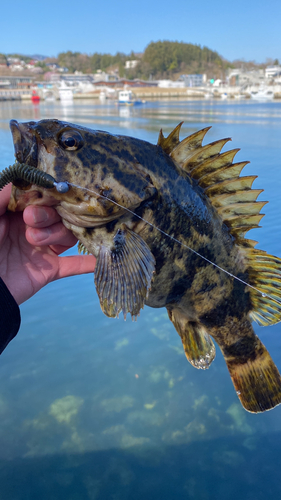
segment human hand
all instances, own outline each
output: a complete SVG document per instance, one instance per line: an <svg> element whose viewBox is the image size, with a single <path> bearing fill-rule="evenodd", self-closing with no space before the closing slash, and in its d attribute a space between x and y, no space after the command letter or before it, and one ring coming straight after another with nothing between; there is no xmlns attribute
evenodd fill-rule
<svg viewBox="0 0 281 500"><path fill-rule="evenodd" d="M64 277L93 272L95 267L96 260L94 256L71 256L59 257L61 253L76 244L77 240L74 236L62 223L60 217L54 208L31 205L22 212L6 212L10 197L11 185L7 185L0 193L0 276L19 305L27 300L48 283Z"/></svg>

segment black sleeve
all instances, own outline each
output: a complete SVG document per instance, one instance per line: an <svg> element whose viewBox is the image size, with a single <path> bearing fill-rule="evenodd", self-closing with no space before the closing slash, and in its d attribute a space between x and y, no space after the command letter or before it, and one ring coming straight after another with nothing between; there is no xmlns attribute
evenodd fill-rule
<svg viewBox="0 0 281 500"><path fill-rule="evenodd" d="M15 337L19 330L21 321L20 312L19 308L14 298L10 292L1 278L0 279L0 355L11 340Z"/></svg>

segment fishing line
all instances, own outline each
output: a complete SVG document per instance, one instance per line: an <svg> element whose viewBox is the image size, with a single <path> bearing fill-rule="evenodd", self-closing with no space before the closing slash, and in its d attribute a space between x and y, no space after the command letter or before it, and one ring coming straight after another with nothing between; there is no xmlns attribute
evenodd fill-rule
<svg viewBox="0 0 281 500"><path fill-rule="evenodd" d="M187 245L183 243L176 238L170 235L152 223L146 220L131 210L121 205L115 201L91 189L80 186L70 182L65 183L56 183L59 184L67 184L73 187L87 191L96 195L97 196L109 201L119 207L125 210L135 216L161 233L175 242L184 247L207 262L234 279L251 288L256 291L264 297L267 297L281 304L281 302L274 298L260 291L260 290L224 269L199 253Z"/></svg>

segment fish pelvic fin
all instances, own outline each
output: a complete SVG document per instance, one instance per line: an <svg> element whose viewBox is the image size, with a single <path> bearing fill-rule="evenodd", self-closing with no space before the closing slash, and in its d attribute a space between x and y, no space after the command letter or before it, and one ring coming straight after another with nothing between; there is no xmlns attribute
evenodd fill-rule
<svg viewBox="0 0 281 500"><path fill-rule="evenodd" d="M78 241L78 253L81 254L90 254L90 253L83 243L80 241Z"/></svg>
<svg viewBox="0 0 281 500"><path fill-rule="evenodd" d="M257 202L257 197L263 190L252 189L252 185L257 176L240 176L243 169L249 162L247 161L234 163L234 158L239 149L221 152L222 148L230 139L226 138L202 146L202 141L209 128L205 128L187 137L180 142L179 138L181 123L165 139L161 130L158 143L163 149L191 178L195 180L205 193L232 235L241 246L248 247L253 247L253 241L245 239L245 234L251 229L260 227L259 222L263 216L260 211L266 202Z"/></svg>
<svg viewBox="0 0 281 500"><path fill-rule="evenodd" d="M186 357L191 364L196 368L201 369L208 369L215 357L215 346L211 338L203 327L199 323L191 322L188 319L179 309L168 309L169 318L175 326L176 330L181 338Z"/></svg>
<svg viewBox="0 0 281 500"><path fill-rule="evenodd" d="M234 387L239 398L244 408L248 411L254 413L264 412L273 408L281 403L281 378L279 372L266 348L252 330L251 324L248 322L248 330L247 335L241 337L233 343L229 345L220 345L220 341L218 341L228 368Z"/></svg>

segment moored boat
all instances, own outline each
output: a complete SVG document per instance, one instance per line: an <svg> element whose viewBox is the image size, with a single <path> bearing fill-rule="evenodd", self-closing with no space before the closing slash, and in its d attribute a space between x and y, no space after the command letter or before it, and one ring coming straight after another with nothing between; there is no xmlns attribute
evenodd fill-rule
<svg viewBox="0 0 281 500"><path fill-rule="evenodd" d="M122 105L132 106L135 105L140 105L145 103L145 101L137 100L136 100L135 96L131 90L122 90L124 91L119 91L117 104Z"/></svg>
<svg viewBox="0 0 281 500"><path fill-rule="evenodd" d="M252 91L251 94L250 93L252 99L257 100L266 101L270 101L274 99L274 93L271 89L267 87L262 87L264 88L261 88L257 91Z"/></svg>

